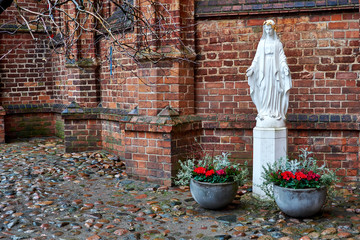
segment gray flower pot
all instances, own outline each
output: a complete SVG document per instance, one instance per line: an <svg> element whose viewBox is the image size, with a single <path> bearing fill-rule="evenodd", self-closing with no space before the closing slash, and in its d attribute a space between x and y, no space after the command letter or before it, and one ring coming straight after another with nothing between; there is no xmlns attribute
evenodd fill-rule
<svg viewBox="0 0 360 240"><path fill-rule="evenodd" d="M321 188L297 189L285 188L274 185L273 188L275 201L279 208L286 214L292 217L298 217L300 218L312 216L320 211L326 200L327 191L326 187Z"/></svg>
<svg viewBox="0 0 360 240"><path fill-rule="evenodd" d="M192 195L194 199L198 204L204 208L211 209L219 209L224 207L231 203L235 197L238 189L238 185L237 182L221 183L211 183L201 182L191 179L190 184L190 190Z"/></svg>

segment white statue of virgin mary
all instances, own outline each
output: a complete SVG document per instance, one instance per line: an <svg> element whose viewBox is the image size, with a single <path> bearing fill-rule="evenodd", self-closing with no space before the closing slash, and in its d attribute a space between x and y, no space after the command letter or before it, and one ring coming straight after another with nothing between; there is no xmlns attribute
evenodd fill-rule
<svg viewBox="0 0 360 240"><path fill-rule="evenodd" d="M256 126L266 128L274 128L285 127L286 113L288 109L289 95L289 91L292 86L292 83L289 69L286 61L286 57L284 53L282 44L277 35L275 29L275 22L272 20L266 20L263 25L263 35L258 45L256 53L251 66L247 69L246 74L248 77L248 83L250 87L250 93L252 100L256 106L258 112Z"/></svg>

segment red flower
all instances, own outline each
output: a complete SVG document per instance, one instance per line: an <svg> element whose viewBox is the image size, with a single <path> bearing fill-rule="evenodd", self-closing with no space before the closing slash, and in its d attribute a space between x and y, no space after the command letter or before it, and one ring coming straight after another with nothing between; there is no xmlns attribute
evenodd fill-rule
<svg viewBox="0 0 360 240"><path fill-rule="evenodd" d="M320 175L316 174L315 175L315 181L318 181L320 179Z"/></svg>
<svg viewBox="0 0 360 240"><path fill-rule="evenodd" d="M212 169L208 171L207 170L205 176L208 177L209 177L215 174L215 171Z"/></svg>
<svg viewBox="0 0 360 240"><path fill-rule="evenodd" d="M320 177L320 175L313 172L314 171L309 171L307 176L307 180L310 180L308 181L313 180L318 181Z"/></svg>
<svg viewBox="0 0 360 240"><path fill-rule="evenodd" d="M224 169L221 169L216 171L217 175L223 176L221 175L226 175L226 173Z"/></svg>
<svg viewBox="0 0 360 240"><path fill-rule="evenodd" d="M206 169L203 167L196 167L198 168L194 169L194 172L198 174L205 174L206 173Z"/></svg>
<svg viewBox="0 0 360 240"><path fill-rule="evenodd" d="M290 178L294 179L295 177L293 173L289 171L284 171L286 172L281 173L282 178L286 180L290 180Z"/></svg>
<svg viewBox="0 0 360 240"><path fill-rule="evenodd" d="M314 179L315 175L313 171L309 171L307 175L307 180L309 180L309 181L313 179Z"/></svg>
<svg viewBox="0 0 360 240"><path fill-rule="evenodd" d="M304 172L299 171L295 173L295 175L296 179L300 181L302 179L307 179L308 176L303 173Z"/></svg>

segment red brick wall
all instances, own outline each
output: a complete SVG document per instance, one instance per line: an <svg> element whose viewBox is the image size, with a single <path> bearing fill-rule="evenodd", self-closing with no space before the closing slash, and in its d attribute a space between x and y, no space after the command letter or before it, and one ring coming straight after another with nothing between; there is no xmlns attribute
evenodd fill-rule
<svg viewBox="0 0 360 240"><path fill-rule="evenodd" d="M64 116L65 129L64 131L66 152L73 152L86 151L97 150L101 149L102 143L102 131L101 120L93 119L89 119L89 116L81 114L79 114Z"/></svg>
<svg viewBox="0 0 360 240"><path fill-rule="evenodd" d="M25 138L47 136L54 136L56 135L54 126L56 122L54 114L50 113L26 113L22 114L7 114L5 117L5 122L6 140L21 138Z"/></svg>
<svg viewBox="0 0 360 240"><path fill-rule="evenodd" d="M99 83L98 85L99 80L97 77L97 67L91 64L91 66L81 67L75 66L67 67L67 87L68 101L75 101L83 107L87 107L89 108L98 106L100 100L99 91Z"/></svg>
<svg viewBox="0 0 360 240"><path fill-rule="evenodd" d="M180 114L187 115L194 113L194 82L193 69L190 63L176 62L176 58L173 58L174 62L168 61L162 61L156 64L149 62L145 64L142 64L142 68L139 71L142 81L139 85L139 106L140 114L143 115L156 116L161 110L167 106L170 106L179 112Z"/></svg>
<svg viewBox="0 0 360 240"><path fill-rule="evenodd" d="M109 41L102 39L99 44L99 55L101 62L99 72L101 97L101 103L103 107L130 110L134 109L138 104L138 96L139 82L146 80L137 77L137 67L131 59L119 53L113 48L111 56L110 51L110 46ZM134 41L134 35L132 32L125 35L129 42ZM110 72L110 59L112 59L112 68Z"/></svg>
<svg viewBox="0 0 360 240"><path fill-rule="evenodd" d="M343 182L354 182L358 181L359 173L359 165L360 163L359 158L360 146L359 148L360 130L325 130L310 129L308 130L293 130L289 131L289 152L291 153L298 152L298 147L307 148L315 153L315 158L323 162L325 161L330 168L338 169L337 175L343 177Z"/></svg>
<svg viewBox="0 0 360 240"><path fill-rule="evenodd" d="M289 141L289 154L297 153L299 148L307 147L314 152L320 160L326 160L333 168L340 168L338 175L345 176L344 181L357 181L359 172L359 134L360 92L359 71L360 67L359 48L359 15L358 11L328 12L285 15L278 17L265 15L232 19L199 19L197 26L197 42L198 62L195 74L196 78L196 112L208 119L210 115L214 120L206 124L202 139L202 143L209 149L214 148L217 152L224 151L232 152L235 159L252 161L252 131L256 110L249 95L249 89L245 72L250 65L255 53L257 45L262 33L262 24L265 19L272 17L277 24L277 32L284 46L293 81L293 88L290 92L290 104L288 113ZM232 136L237 136L238 143L231 143ZM221 118L226 120L225 116L229 117L227 121L221 122Z"/></svg>
<svg viewBox="0 0 360 240"><path fill-rule="evenodd" d="M191 121L184 124L180 125L174 128L172 139L172 147L174 150L174 158L173 162L176 166L177 160L183 160L187 158L197 158L202 156L202 148L200 136L202 135L202 127L200 121Z"/></svg>
<svg viewBox="0 0 360 240"><path fill-rule="evenodd" d="M64 105L56 104L46 104L19 104L5 105L4 107L0 107L0 115L3 119L3 126L0 125L1 132L5 133L5 137L6 141L10 141L14 139L20 138L24 138L46 136L54 136L63 137L64 130L64 126L63 121L61 117L61 113L64 109Z"/></svg>
<svg viewBox="0 0 360 240"><path fill-rule="evenodd" d="M38 38L36 42L25 27L15 32L18 23L15 19L21 19L16 8L15 9L14 4L0 15L0 27L2 31L0 38L0 75L1 81L0 90L1 94L0 101L1 105L35 103L33 104L51 103L52 87L52 73L53 75L52 63L50 59L50 52L48 47L46 34L39 30L34 30L34 38ZM25 4L31 10L35 11L39 8L46 6L44 3L30 3L24 0L20 0L18 4Z"/></svg>
<svg viewBox="0 0 360 240"><path fill-rule="evenodd" d="M230 157L232 160L244 165L246 161L248 166L252 166L252 129L236 128L211 128L204 128L201 138L201 142L204 150L211 155L218 155L223 152L227 152L231 154Z"/></svg>
<svg viewBox="0 0 360 240"><path fill-rule="evenodd" d="M68 98L68 88L71 87L68 82L68 73L65 62L66 62L65 56L62 55L52 54L52 60L54 73L53 71L53 92L52 99L53 97L55 103L60 104L68 104L71 102Z"/></svg>
<svg viewBox="0 0 360 240"><path fill-rule="evenodd" d="M125 131L125 156L127 172L130 176L143 180L158 182L162 184L169 185L172 183L172 179L175 175L178 168L178 161L183 160L187 157L194 157L198 155L199 151L199 147L194 138L198 138L201 131L201 127L199 122L185 123L179 123L176 127L169 124L172 120L161 117L152 117L150 122L144 122L141 117L134 117L131 122L126 124Z"/></svg>
<svg viewBox="0 0 360 240"><path fill-rule="evenodd" d="M231 16L260 15L271 14L271 15L292 13L305 12L317 12L326 10L345 9L358 9L358 0L308 0L304 1L298 0L299 1L280 0L282 1L264 0L259 1L255 0L246 1L244 0L230 0L226 1L216 0L196 0L196 16L201 17L220 17L224 16L228 17Z"/></svg>
<svg viewBox="0 0 360 240"><path fill-rule="evenodd" d="M254 57L257 45L262 33L262 24L265 19L272 18L276 21L278 34L281 38L291 71L294 86L290 93L290 102L288 119L289 139L289 154L297 152L300 147L307 147L314 152L319 160L326 161L334 168L341 168L337 175L344 176L344 181L353 182L359 180L360 83L359 28L359 3L352 0L340 1L284 1L275 4L269 1L218 1L198 0L196 10L192 1L174 1L169 5L175 25L183 27L179 35L187 47L196 48L195 64L176 60L186 52L171 35L164 43L157 46L164 52L170 51L166 59L155 64L143 57L138 66L114 49L110 56L110 43L105 37L95 42L86 42L94 37L88 34L74 50L75 58L70 61L61 55L52 55L45 44L46 40L42 33L35 34L45 41L34 42L26 32L13 35L1 34L0 39L1 54L14 49L0 61L1 81L1 104L6 106L5 129L8 137L18 137L23 133L28 136L37 135L22 128L21 122L42 117L41 123L52 135L61 132L60 109L75 99L83 108L83 113L63 114L66 151L78 151L103 148L116 153L126 160L129 175L170 185L170 177L175 175L178 160L200 154L201 147L210 154L219 154L224 151L230 152L233 160L252 165L252 130L256 113L255 108L251 100L245 72ZM63 106L46 112L31 108L24 112L10 110L17 104L46 104ZM168 105L179 112L180 116L165 117L157 116L160 111ZM126 34L126 41L134 44L137 28ZM140 116L128 116L127 112L133 109L138 105ZM0 20L8 19L14 9L10 9L7 15L2 13ZM110 74L110 58L114 64Z"/></svg>
<svg viewBox="0 0 360 240"><path fill-rule="evenodd" d="M360 110L359 100L360 92L359 72L360 64L358 55L359 51L359 14L355 12L349 13L339 13L307 14L274 18L277 24L277 32L284 46L293 81L293 88L290 92L290 100L289 113L324 114L358 114ZM249 94L249 89L245 72L250 65L255 53L258 42L262 34L261 27L264 20L264 16L253 18L246 18L235 20L213 20L199 21L197 25L197 48L199 59L196 70L196 97L197 113L202 114L207 113L230 114L255 113L256 111Z"/></svg>
<svg viewBox="0 0 360 240"><path fill-rule="evenodd" d="M119 123L119 121L102 120L102 125L102 147L118 155L121 159L125 159L125 137L124 124Z"/></svg>
<svg viewBox="0 0 360 240"><path fill-rule="evenodd" d="M151 125L144 123L140 125L128 125L127 123L125 134L125 154L127 173L131 176L143 180L156 181L168 185L170 184L172 164L171 149L171 134L169 131L172 127L166 127L165 129L153 128L155 129L150 131Z"/></svg>
<svg viewBox="0 0 360 240"><path fill-rule="evenodd" d="M22 22L21 18L18 12L18 10L15 6L15 5L14 1L11 6L4 11L0 16L0 22L2 23L1 26L4 27L3 24L10 25L16 25L20 23L18 22ZM16 2L21 6L25 7L31 11L32 11L36 12L37 10L47 8L47 2L37 1L35 1L31 0L32 1L25 0L17 0ZM30 20L29 15L23 15L29 20Z"/></svg>
<svg viewBox="0 0 360 240"><path fill-rule="evenodd" d="M72 101L76 100L85 107L95 107L99 104L100 92L100 87L98 83L97 68L95 57L94 33L83 32L79 38L78 44L74 44L70 51L66 55L64 48L51 49L49 44L50 40L53 36L53 32L47 32L42 29L30 24L30 26L34 31L34 40L31 36L28 29L24 26L16 31L16 28L22 20L13 4L13 6L9 8L0 15L0 27L3 32L0 37L0 55L3 59L0 61L1 81L1 104L5 105L14 104L24 104L28 103L37 104L49 103L64 104L68 104ZM30 1L18 0L20 6L36 12L40 12L47 8L47 2ZM24 16L30 20L37 16L25 12ZM70 6L63 6L70 12L74 13L74 8L68 4ZM59 21L63 20L63 16L55 14L55 20ZM84 27L88 26L90 19ZM18 23L15 19L19 19ZM73 61L69 61L70 57Z"/></svg>
<svg viewBox="0 0 360 240"><path fill-rule="evenodd" d="M0 34L0 55L4 56L0 61L0 65L1 89L0 87L1 96L0 101L2 105L15 104L22 104L31 103L36 104L51 103L52 87L53 84L52 79L52 64L49 58L50 54L43 34L35 34L40 40L35 42L28 33L18 33L13 35L5 34Z"/></svg>
<svg viewBox="0 0 360 240"><path fill-rule="evenodd" d="M20 18L17 10L13 5L0 15L0 24L2 32L0 35L0 94L0 105L4 107L6 112L4 119L3 131L5 132L5 139L9 140L17 138L22 138L40 136L52 136L57 135L55 128L56 122L55 118L60 115L51 109L44 110L42 105L54 103L53 98L53 75L54 71L51 59L51 52L48 46L48 39L45 33L40 30L36 30L33 34L37 40L33 39L25 27L15 32L18 22L15 20ZM32 10L36 10L45 6L43 3L30 3L26 1L20 0L18 4L25 4Z"/></svg>

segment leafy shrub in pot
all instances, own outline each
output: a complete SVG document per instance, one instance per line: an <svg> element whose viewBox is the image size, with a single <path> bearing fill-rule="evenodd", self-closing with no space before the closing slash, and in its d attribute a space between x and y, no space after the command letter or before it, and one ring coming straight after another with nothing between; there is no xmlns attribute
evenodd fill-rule
<svg viewBox="0 0 360 240"><path fill-rule="evenodd" d="M282 158L277 160L272 164L263 165L263 172L262 176L264 180L262 187L263 191L270 197L273 198L281 210L292 217L307 217L316 214L321 208L325 202L327 191L337 180L335 172L327 168L325 164L318 166L317 161L312 156L312 152L308 152L307 149L300 149L301 153L298 161L297 159L291 160L287 158Z"/></svg>
<svg viewBox="0 0 360 240"><path fill-rule="evenodd" d="M180 168L175 183L179 185L190 185L190 190L193 197L203 208L216 209L222 208L231 203L235 196L239 185L243 185L248 173L247 167L241 168L239 164L233 163L229 161L229 153L221 153L223 154L212 157L208 155L199 160L193 159L189 159L180 163Z"/></svg>

